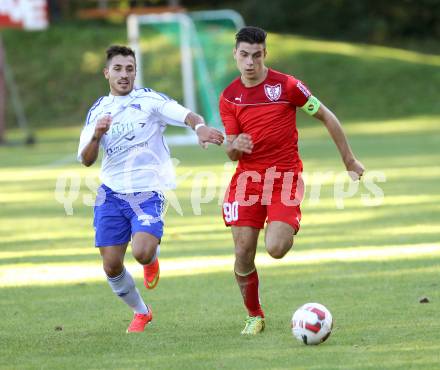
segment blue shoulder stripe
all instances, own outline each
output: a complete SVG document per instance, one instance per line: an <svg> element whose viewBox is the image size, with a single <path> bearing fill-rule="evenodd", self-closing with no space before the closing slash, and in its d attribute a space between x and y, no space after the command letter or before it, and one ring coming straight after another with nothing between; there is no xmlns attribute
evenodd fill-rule
<svg viewBox="0 0 440 370"><path fill-rule="evenodd" d="M96 100L94 104L92 106L87 115L85 125L86 126L91 122L89 122L92 111L97 108L100 104L102 100L105 97L100 97L100 98Z"/></svg>
<svg viewBox="0 0 440 370"><path fill-rule="evenodd" d="M173 100L165 94L155 91L152 92L154 92L160 96L165 100L167 101L169 100Z"/></svg>
<svg viewBox="0 0 440 370"><path fill-rule="evenodd" d="M137 91L142 90L146 92L152 92L153 90L149 88L136 88L135 90Z"/></svg>
<svg viewBox="0 0 440 370"><path fill-rule="evenodd" d="M154 93L158 95L166 101L174 100L170 98L170 97L163 93L158 92L150 88L138 88L140 89L136 89L136 91L142 90L146 92L150 92Z"/></svg>

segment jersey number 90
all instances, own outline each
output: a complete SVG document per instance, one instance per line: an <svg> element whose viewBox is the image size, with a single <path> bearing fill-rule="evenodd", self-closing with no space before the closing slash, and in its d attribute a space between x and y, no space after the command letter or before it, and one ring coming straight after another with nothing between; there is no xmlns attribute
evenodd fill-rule
<svg viewBox="0 0 440 370"><path fill-rule="evenodd" d="M231 203L224 203L223 206L223 210L225 218L225 221L229 223L230 222L239 220L238 219L238 201L235 201Z"/></svg>

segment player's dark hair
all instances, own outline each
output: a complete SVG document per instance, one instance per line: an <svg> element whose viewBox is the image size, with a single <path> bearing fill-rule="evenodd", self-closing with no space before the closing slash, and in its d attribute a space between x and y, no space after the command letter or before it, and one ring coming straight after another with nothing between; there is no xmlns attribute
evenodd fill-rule
<svg viewBox="0 0 440 370"><path fill-rule="evenodd" d="M265 44L267 34L266 31L258 27L250 26L246 26L239 30L235 37L236 39L236 46L237 48L240 42L245 42L251 44Z"/></svg>
<svg viewBox="0 0 440 370"><path fill-rule="evenodd" d="M127 56L132 56L135 60L136 61L135 53L134 52L131 48L125 46L115 45L111 45L106 51L106 59L107 65L111 60L112 58L118 55Z"/></svg>

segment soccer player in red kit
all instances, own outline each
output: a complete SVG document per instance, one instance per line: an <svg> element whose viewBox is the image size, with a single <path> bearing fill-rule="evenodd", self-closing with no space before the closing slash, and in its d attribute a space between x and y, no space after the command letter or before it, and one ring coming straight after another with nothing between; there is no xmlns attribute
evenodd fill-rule
<svg viewBox="0 0 440 370"><path fill-rule="evenodd" d="M220 112L227 136L226 152L230 159L239 162L236 171L232 178L223 203L223 217L226 225L231 227L235 248L235 260L234 271L248 314L242 334L252 335L263 331L265 326L264 313L260 304L258 287L259 281L254 261L256 252L258 237L266 222L265 242L266 250L273 258L280 259L292 248L294 236L299 230L301 217L300 204L303 188L301 178L302 164L298 151L298 134L296 126L296 113L297 107L321 121L325 125L337 147L347 170L354 180L359 179L364 171L364 166L355 157L348 143L339 121L333 113L313 95L303 83L292 76L265 67L266 47L266 32L258 27L244 27L236 35L236 44L234 50L234 57L241 75L224 90L220 98Z"/></svg>

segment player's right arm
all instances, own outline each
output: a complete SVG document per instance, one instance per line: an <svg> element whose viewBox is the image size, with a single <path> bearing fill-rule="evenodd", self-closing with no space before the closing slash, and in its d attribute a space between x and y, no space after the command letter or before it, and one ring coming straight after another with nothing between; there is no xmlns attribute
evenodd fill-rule
<svg viewBox="0 0 440 370"><path fill-rule="evenodd" d="M250 154L252 153L253 145L252 139L250 135L245 133L241 133L238 135L227 135L227 139L226 152L229 158L233 161L237 161L242 157L243 153Z"/></svg>
<svg viewBox="0 0 440 370"><path fill-rule="evenodd" d="M99 152L99 147L100 141L103 135L109 130L111 123L112 119L110 115L106 115L97 120L95 128L94 133L88 144L84 148L81 153L81 163L88 167L92 165L97 160Z"/></svg>
<svg viewBox="0 0 440 370"><path fill-rule="evenodd" d="M227 101L222 93L219 100L219 110L222 121L225 128L226 138L226 155L233 161L237 161L244 155L242 153L251 154L253 147L252 137L249 134L241 132L241 128L236 115L235 108L231 102Z"/></svg>

